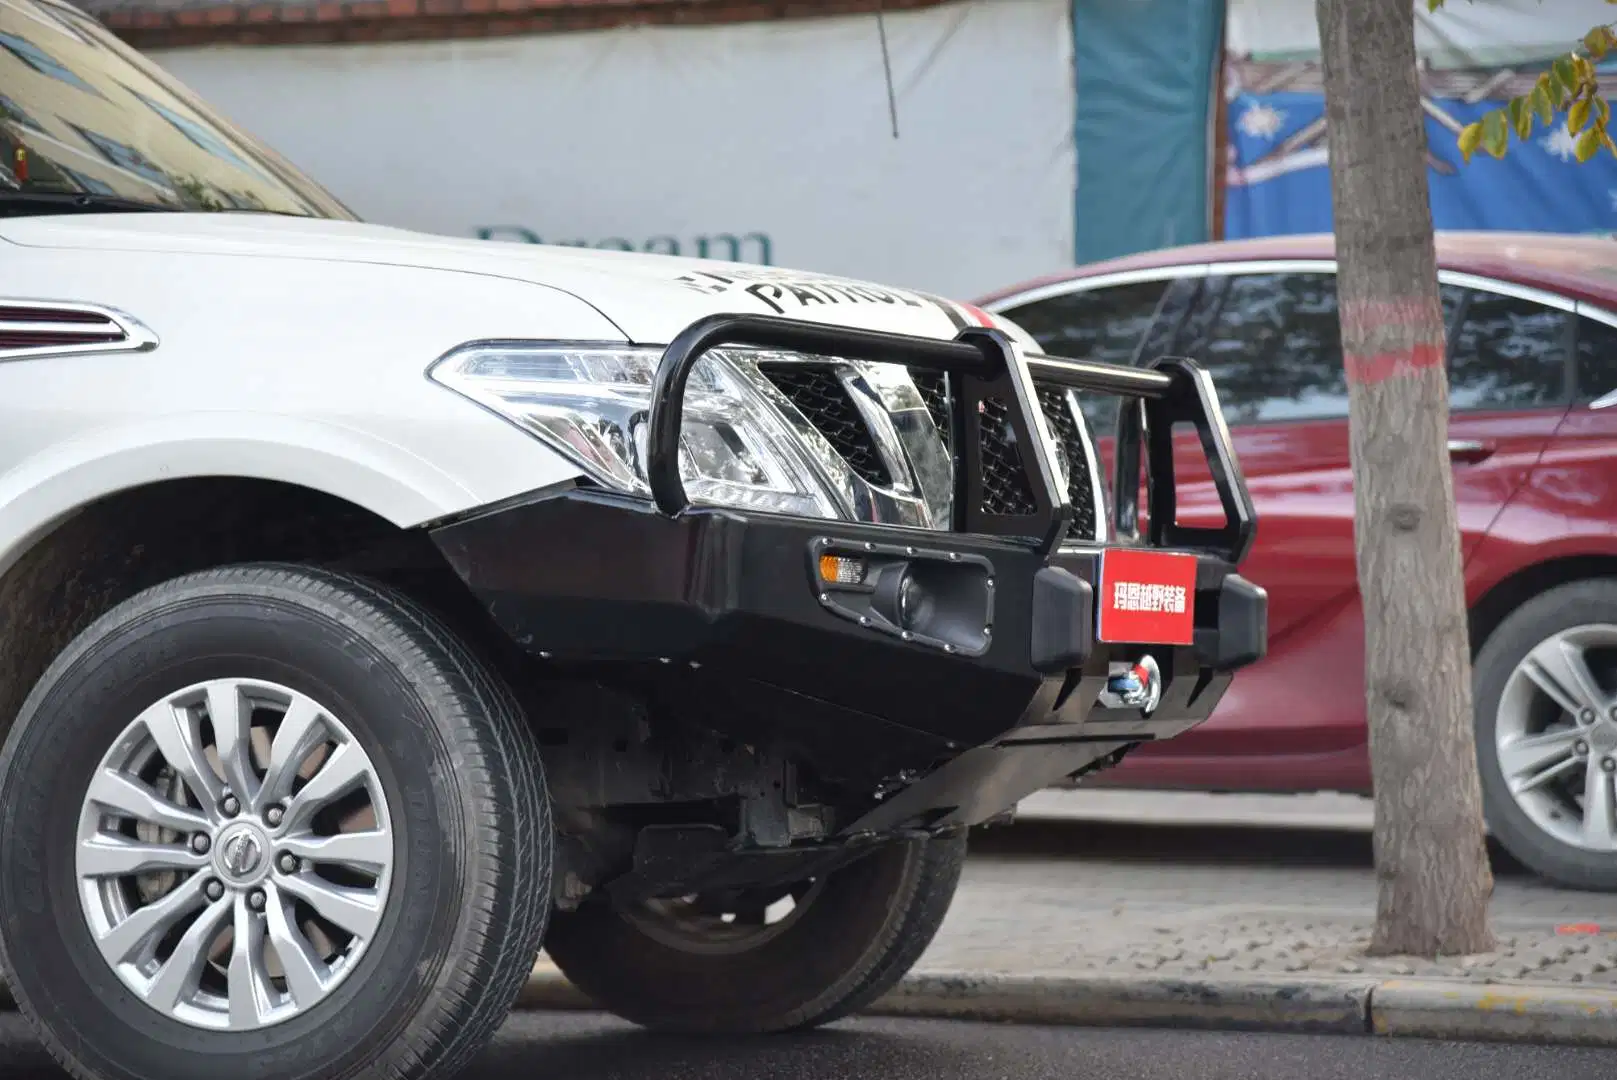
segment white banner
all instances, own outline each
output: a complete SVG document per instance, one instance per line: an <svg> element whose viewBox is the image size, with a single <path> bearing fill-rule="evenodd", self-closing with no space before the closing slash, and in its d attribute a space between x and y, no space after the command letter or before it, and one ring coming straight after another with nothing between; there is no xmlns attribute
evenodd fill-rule
<svg viewBox="0 0 1617 1080"><path fill-rule="evenodd" d="M877 22L872 15L706 27L655 27L452 42L168 50L152 55L233 118L308 171L368 220L450 234L728 258L854 276L966 298L1072 264L1075 172L1070 0L969 0L885 18L897 90L899 139L892 138Z"/></svg>

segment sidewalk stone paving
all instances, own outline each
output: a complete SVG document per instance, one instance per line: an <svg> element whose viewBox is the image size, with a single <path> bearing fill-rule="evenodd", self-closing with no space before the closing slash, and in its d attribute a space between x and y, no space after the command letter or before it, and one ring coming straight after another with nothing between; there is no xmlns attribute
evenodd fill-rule
<svg viewBox="0 0 1617 1080"><path fill-rule="evenodd" d="M1268 975L1444 978L1481 982L1527 982L1617 989L1617 896L1557 890L1527 876L1498 876L1491 908L1499 949L1487 955L1430 961L1408 958L1366 958L1375 904L1375 874L1369 865L1201 862L1183 851L1178 858L1101 856L973 855L949 916L917 971L966 971L1023 975L1140 974L1197 977Z"/></svg>

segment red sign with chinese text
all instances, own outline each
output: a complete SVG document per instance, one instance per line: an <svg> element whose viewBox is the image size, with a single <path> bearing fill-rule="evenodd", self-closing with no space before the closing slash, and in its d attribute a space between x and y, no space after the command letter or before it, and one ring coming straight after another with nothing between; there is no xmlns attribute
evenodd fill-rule
<svg viewBox="0 0 1617 1080"><path fill-rule="evenodd" d="M1109 548L1102 552L1097 603L1097 638L1103 642L1153 644L1188 645L1193 644L1195 584L1198 563L1193 555L1124 548Z"/></svg>

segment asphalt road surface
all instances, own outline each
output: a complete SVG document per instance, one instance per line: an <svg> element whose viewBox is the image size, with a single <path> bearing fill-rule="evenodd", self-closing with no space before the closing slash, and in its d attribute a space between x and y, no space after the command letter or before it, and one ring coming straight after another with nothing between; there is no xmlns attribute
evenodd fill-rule
<svg viewBox="0 0 1617 1080"><path fill-rule="evenodd" d="M1617 1050L1444 1043L1364 1037L1269 1035L1174 1031L1037 1028L944 1021L856 1020L806 1035L756 1039L704 1040L654 1037L615 1021L588 1014L526 1013L512 1018L492 1048L465 1073L467 1080L823 1080L1265 1080L1474 1080L1478 1077L1508 1077L1513 1080L1608 1080L1617 1065ZM65 1080L15 1015L0 1016L0 1076L8 1080Z"/></svg>

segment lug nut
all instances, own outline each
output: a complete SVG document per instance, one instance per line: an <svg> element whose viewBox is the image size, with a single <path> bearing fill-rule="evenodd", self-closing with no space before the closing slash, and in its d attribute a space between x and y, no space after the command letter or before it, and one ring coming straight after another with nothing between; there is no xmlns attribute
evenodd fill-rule
<svg viewBox="0 0 1617 1080"><path fill-rule="evenodd" d="M1580 721L1585 725L1593 723L1595 719L1595 712L1591 709L1585 709L1580 712Z"/></svg>
<svg viewBox="0 0 1617 1080"><path fill-rule="evenodd" d="M281 853L277 861L278 868L282 873L289 874L295 873L299 868L300 863L298 858L290 852Z"/></svg>
<svg viewBox="0 0 1617 1080"><path fill-rule="evenodd" d="M200 833L193 835L191 841L191 847L193 851L199 854L204 854L209 851L211 844L211 839L205 834Z"/></svg>
<svg viewBox="0 0 1617 1080"><path fill-rule="evenodd" d="M1574 753L1578 756L1583 756L1587 754L1589 750L1589 746L1587 742L1580 739L1575 742L1574 747Z"/></svg>
<svg viewBox="0 0 1617 1080"><path fill-rule="evenodd" d="M1617 771L1617 761L1610 757L1602 758L1601 765L1604 770L1609 773Z"/></svg>
<svg viewBox="0 0 1617 1080"><path fill-rule="evenodd" d="M285 810L278 805L269 807L265 812L265 820L267 824L273 827L280 825L284 819Z"/></svg>
<svg viewBox="0 0 1617 1080"><path fill-rule="evenodd" d="M256 889L249 893L247 900L249 907L255 911L261 911L265 908L266 902L265 893L261 890Z"/></svg>
<svg viewBox="0 0 1617 1080"><path fill-rule="evenodd" d="M221 806L222 812L227 816L235 816L240 812L241 806L239 800L233 795L227 795L222 799Z"/></svg>
<svg viewBox="0 0 1617 1080"><path fill-rule="evenodd" d="M222 883L215 879L207 882L204 887L205 896L210 900L218 900L224 895L224 887Z"/></svg>

